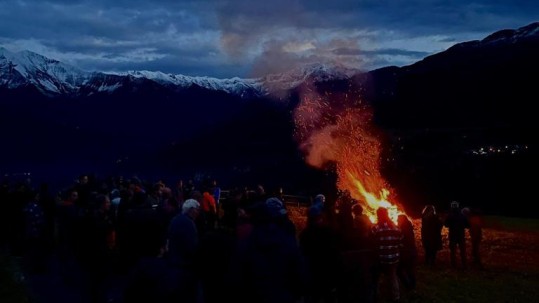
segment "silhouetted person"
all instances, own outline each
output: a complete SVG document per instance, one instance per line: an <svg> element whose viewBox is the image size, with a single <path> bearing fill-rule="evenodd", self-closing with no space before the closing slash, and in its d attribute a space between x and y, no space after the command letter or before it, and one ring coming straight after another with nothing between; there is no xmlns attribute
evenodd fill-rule
<svg viewBox="0 0 539 303"><path fill-rule="evenodd" d="M28 183L24 182L20 182L15 185L14 190L10 192L7 204L6 202L6 211L8 214L8 225L9 231L8 235L12 255L20 256L23 252L24 248L25 230L25 214L24 209L29 201L33 199L34 197L33 193Z"/></svg>
<svg viewBox="0 0 539 303"><path fill-rule="evenodd" d="M225 199L221 201L221 208L223 212L223 215L221 219L221 225L224 227L235 229L238 219L238 210L240 206L242 198L242 191L236 188L230 191L230 195Z"/></svg>
<svg viewBox="0 0 539 303"><path fill-rule="evenodd" d="M359 235L363 241L370 241L370 234L372 226L372 223L368 217L363 212L363 207L359 203L352 206L353 224L353 228L355 232L359 233Z"/></svg>
<svg viewBox="0 0 539 303"><path fill-rule="evenodd" d="M146 193L141 191L134 191L132 198L129 202L121 223L121 252L123 260L125 266L130 267L135 265L140 257L147 256L154 256L152 248L165 241L162 228L162 218L159 212L152 207ZM125 202L121 201L120 206Z"/></svg>
<svg viewBox="0 0 539 303"><path fill-rule="evenodd" d="M333 227L331 228L336 228L335 219L335 201L332 201L327 198L326 195L322 194L317 194L319 195L316 195L312 202L311 207L315 207L320 209L324 218L325 223L331 226Z"/></svg>
<svg viewBox="0 0 539 303"><path fill-rule="evenodd" d="M282 201L275 197L269 197L265 202L269 213L271 217L272 222L276 224L291 235L292 237L296 238L296 229L295 225L290 218L286 209Z"/></svg>
<svg viewBox="0 0 539 303"><path fill-rule="evenodd" d="M88 201L95 206L87 211L85 215L79 218L81 229L78 235L82 238L79 245L79 260L82 267L88 275L88 285L92 302L101 302L105 299L106 288L105 281L111 273L112 259L112 254L114 246L114 236L115 232L110 211L111 203L108 195L100 194Z"/></svg>
<svg viewBox="0 0 539 303"><path fill-rule="evenodd" d="M163 256L164 246L157 242L149 243L148 250L154 253L140 258L127 276L126 283L123 293L123 303L152 302L168 303L179 302L175 293L178 283L177 278L174 274L174 270L169 265L167 259Z"/></svg>
<svg viewBox="0 0 539 303"><path fill-rule="evenodd" d="M449 230L449 243L451 260L451 264L453 268L457 267L456 253L457 245L459 249L462 266L463 270L467 267L466 256L466 252L465 229L469 226L466 217L462 213L458 202L454 201L451 204L451 208L450 212L446 218L444 224Z"/></svg>
<svg viewBox="0 0 539 303"><path fill-rule="evenodd" d="M208 188L204 188L202 194L202 198L200 202L204 220L203 224L204 226L204 232L212 231L216 227L217 217L217 205L214 197L211 193L211 190Z"/></svg>
<svg viewBox="0 0 539 303"><path fill-rule="evenodd" d="M398 226L401 230L403 237L400 259L398 269L398 275L401 281L405 287L409 290L414 290L416 286L416 271L417 251L415 241L414 228L412 223L406 215L402 214L398 216Z"/></svg>
<svg viewBox="0 0 539 303"><path fill-rule="evenodd" d="M25 219L24 257L26 268L30 273L43 272L46 270L46 225L44 212L39 200L39 194L36 194L34 199L28 198L27 204L24 209Z"/></svg>
<svg viewBox="0 0 539 303"><path fill-rule="evenodd" d="M77 182L74 186L74 191L75 189L78 193L78 198L77 203L82 207L87 207L90 202L91 194L92 190L89 175L85 174L79 176Z"/></svg>
<svg viewBox="0 0 539 303"><path fill-rule="evenodd" d="M311 205L311 207L315 207L320 209L321 212L323 210L325 206L326 198L323 194L319 194L317 195L316 195Z"/></svg>
<svg viewBox="0 0 539 303"><path fill-rule="evenodd" d="M336 215L336 226L338 226L339 233L345 237L347 233L351 231L353 226L353 218L351 209L353 205L357 204L357 201L353 199L348 191L343 191L337 201L337 207L336 212L339 211Z"/></svg>
<svg viewBox="0 0 539 303"><path fill-rule="evenodd" d="M372 223L367 216L363 214L363 207L357 202L352 205L351 212L353 219L349 230L341 234L340 252L343 265L341 273L339 275L337 292L338 294L338 302L363 302L371 300L373 295L374 283L373 274L375 259L372 250L372 239L371 237Z"/></svg>
<svg viewBox="0 0 539 303"><path fill-rule="evenodd" d="M469 232L471 240L472 248L472 261L474 266L478 268L482 268L482 265L480 253L480 244L482 240L482 232L483 220L481 214L478 209L463 208L462 212L466 217L468 221L469 225Z"/></svg>
<svg viewBox="0 0 539 303"><path fill-rule="evenodd" d="M45 238L48 250L52 249L54 242L55 225L56 211L56 204L54 196L49 192L48 183L41 183L39 190L39 203L43 210L45 223Z"/></svg>
<svg viewBox="0 0 539 303"><path fill-rule="evenodd" d="M212 303L231 302L232 290L228 280L231 260L236 248L236 240L235 233L232 229L218 228L210 231L201 237L197 254L197 267L201 281L204 299L204 303Z"/></svg>
<svg viewBox="0 0 539 303"><path fill-rule="evenodd" d="M67 281L70 281L73 273L77 248L78 238L80 238L80 220L79 216L80 210L78 200L78 193L75 189L70 191L68 191L66 199L58 206L57 210L58 218L57 216L58 234L59 256L61 261L62 269L61 267L62 274Z"/></svg>
<svg viewBox="0 0 539 303"><path fill-rule="evenodd" d="M0 216L0 249L6 248L9 243L8 239L9 239L10 234L9 230L11 226L11 221L10 217L12 217L12 204L10 200L10 188L8 180L3 180L0 186L0 209L1 207Z"/></svg>
<svg viewBox="0 0 539 303"><path fill-rule="evenodd" d="M325 220L322 208L312 204L308 211L306 228L302 230L299 236L299 242L302 253L305 258L308 272L305 301L307 303L314 303L323 302L325 303L336 302L336 294L337 282L341 275L341 260L338 246L337 235L333 229L329 226Z"/></svg>
<svg viewBox="0 0 539 303"><path fill-rule="evenodd" d="M192 198L192 194L196 189L194 182L191 178L187 182L187 184L182 184L183 186L183 195L185 200Z"/></svg>
<svg viewBox="0 0 539 303"><path fill-rule="evenodd" d="M221 208L221 193L222 191L220 186L218 185L216 180L213 180L212 183L211 189L211 193L213 196L216 204L217 214L217 224L220 224L220 220L221 214L220 212Z"/></svg>
<svg viewBox="0 0 539 303"><path fill-rule="evenodd" d="M400 230L390 219L386 208L381 207L377 209L377 222L372 229L372 233L374 244L374 248L377 259L377 265L378 267L375 273L375 281L378 281L378 276L383 273L388 282L390 289L391 299L396 302L400 300L400 294L399 283L397 275L397 269L400 259L400 249L402 245L402 234Z"/></svg>
<svg viewBox="0 0 539 303"><path fill-rule="evenodd" d="M434 205L426 205L422 211L421 224L421 239L425 255L425 264L430 267L434 267L436 258L437 252L442 249L442 238L441 233L443 226L443 224L440 218L437 214Z"/></svg>
<svg viewBox="0 0 539 303"><path fill-rule="evenodd" d="M253 228L250 234L238 242L238 251L234 258L232 273L232 284L240 287L234 293L239 297L231 302L248 303L252 302L275 303L295 303L302 297L306 278L303 258L295 237L280 224L276 222L270 206L263 201L255 203L251 212L253 223Z"/></svg>
<svg viewBox="0 0 539 303"><path fill-rule="evenodd" d="M180 302L193 303L198 302L200 297L199 288L199 281L197 276L196 259L196 254L199 247L199 232L195 223L201 211L200 203L194 199L187 199L182 206L182 213L173 218L169 227L168 233L167 250L168 248L167 256L171 266L176 272L175 276L178 282L177 289L177 295Z"/></svg>

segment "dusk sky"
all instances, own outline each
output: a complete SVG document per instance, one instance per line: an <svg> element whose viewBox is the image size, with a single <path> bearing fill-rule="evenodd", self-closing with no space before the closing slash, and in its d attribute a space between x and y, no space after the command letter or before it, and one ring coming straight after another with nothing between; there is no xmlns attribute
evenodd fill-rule
<svg viewBox="0 0 539 303"><path fill-rule="evenodd" d="M392 65L402 66L413 63L430 54L442 51L459 42L481 39L494 32L503 29L515 29L539 20L539 1L501 0L444 1L430 0L277 0L266 1L246 0L115 0L0 0L0 45L11 51L30 50L88 71L106 71L147 70L178 74L227 78L238 76L243 78L281 72L304 63L334 64L366 70Z"/></svg>

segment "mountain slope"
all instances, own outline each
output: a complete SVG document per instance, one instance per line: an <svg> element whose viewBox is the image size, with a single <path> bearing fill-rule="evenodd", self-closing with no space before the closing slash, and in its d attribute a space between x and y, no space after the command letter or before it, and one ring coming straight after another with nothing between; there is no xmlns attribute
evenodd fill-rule
<svg viewBox="0 0 539 303"><path fill-rule="evenodd" d="M482 40L457 44L447 50L428 57L414 64L400 68L390 67L369 72L372 91L372 101L378 109L378 118L381 124L390 127L500 127L512 125L529 125L536 112L530 106L536 103L535 75L539 69L539 57L536 52L539 48L539 23L534 23L516 30L502 30L491 35Z"/></svg>
<svg viewBox="0 0 539 303"><path fill-rule="evenodd" d="M514 30L502 30L480 40L461 43L409 66L383 68L366 73L336 69L316 65L258 79L227 79L197 78L143 71L120 74L86 73L34 54L7 54L7 50L0 50L0 129L4 130L0 160L0 172L39 171L68 179L83 171L120 174L133 173L176 176L184 172L220 173L224 176L242 175L244 180L255 182L263 177L276 182L310 182L313 172L308 170L300 153L295 152L293 110L300 100L302 82L314 83L321 97L326 92L357 97L373 106L375 122L389 139L384 158L384 173L403 199L418 207L423 203L453 199L490 206L512 199L523 200L528 198L522 189L531 187L531 158L535 157L537 142L535 131L536 103L539 98L536 83L539 66L539 22ZM523 152L503 153L497 151L509 150L507 146L524 146ZM268 92L280 91L283 102L277 102ZM473 153L485 149L496 153ZM311 181L313 187L320 185Z"/></svg>
<svg viewBox="0 0 539 303"><path fill-rule="evenodd" d="M253 93L261 91L260 84L254 80L237 78L229 79L219 79L207 77L191 77L180 75L165 74L160 72L138 71L113 74L83 71L71 66L29 51L23 51L15 53L0 47L0 87L11 89L22 87L33 86L45 95L50 96L75 97L86 96L98 93L110 93L122 87L132 84L139 85L145 82L140 79L148 80L160 85L163 90L169 89L174 90L183 89L195 85L211 90L219 90L229 93L241 95L245 93Z"/></svg>
<svg viewBox="0 0 539 303"><path fill-rule="evenodd" d="M133 71L117 73L86 72L74 67L29 51L11 52L4 48L0 47L0 87L11 89L32 86L46 96L57 97L71 97L75 98L89 96L95 94L104 94L111 93L123 87L135 87L149 82L163 91L170 91L175 92L195 86L214 91L221 91L247 98L266 95L272 93L286 91L299 85L306 80L325 81L337 78L342 79L348 78L358 71L354 70L327 66L315 64L296 69L286 73L266 76L262 78L248 79L233 78L227 79L220 79L209 77L192 77L179 74L167 74L157 71Z"/></svg>

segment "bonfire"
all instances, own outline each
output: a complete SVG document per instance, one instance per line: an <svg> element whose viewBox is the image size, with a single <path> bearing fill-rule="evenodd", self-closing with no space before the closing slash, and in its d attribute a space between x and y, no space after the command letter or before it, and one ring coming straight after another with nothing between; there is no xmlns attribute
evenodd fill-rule
<svg viewBox="0 0 539 303"><path fill-rule="evenodd" d="M390 194L394 192L381 174L381 159L382 145L379 132L372 120L372 110L362 99L360 93L329 93L320 94L312 86L307 84L303 88L301 95L301 101L294 113L296 129L295 135L300 144L300 148L304 151L307 163L321 169L327 168L329 163L333 164L337 174L337 189L349 192L350 196L361 203L365 213L372 222L376 222L376 211L380 206L388 209L391 218L395 223L399 214L404 214L403 207L394 198L390 199Z"/></svg>

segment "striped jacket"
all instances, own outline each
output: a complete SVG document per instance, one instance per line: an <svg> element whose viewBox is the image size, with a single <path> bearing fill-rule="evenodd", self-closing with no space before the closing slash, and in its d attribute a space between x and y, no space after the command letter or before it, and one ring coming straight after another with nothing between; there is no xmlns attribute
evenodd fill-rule
<svg viewBox="0 0 539 303"><path fill-rule="evenodd" d="M380 264L394 264L399 262L400 256L400 250L402 246L402 241L403 237L401 232L399 228L391 222L379 222L372 227L372 231L374 242L376 255Z"/></svg>

